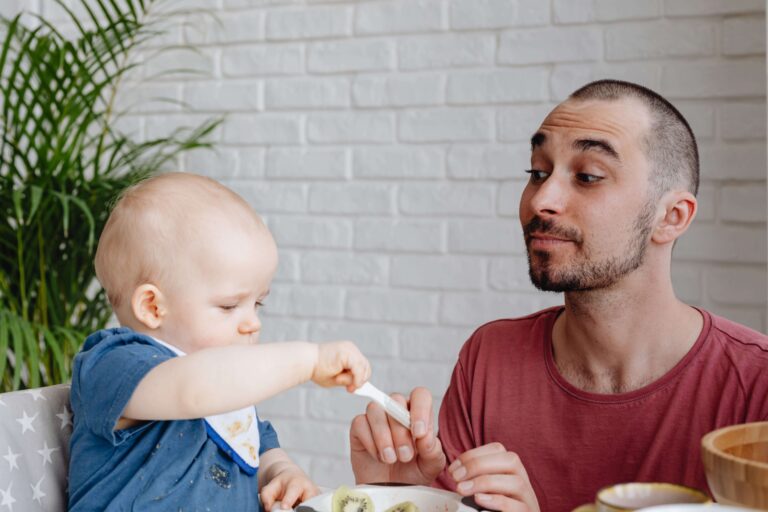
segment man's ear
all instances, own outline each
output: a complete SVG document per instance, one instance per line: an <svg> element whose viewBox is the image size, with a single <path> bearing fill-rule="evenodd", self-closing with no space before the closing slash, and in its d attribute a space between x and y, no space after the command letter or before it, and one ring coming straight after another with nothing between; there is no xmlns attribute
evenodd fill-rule
<svg viewBox="0 0 768 512"><path fill-rule="evenodd" d="M161 291L155 285L146 283L136 288L131 298L131 308L135 318L142 324L151 329L156 329L160 327L163 318L165 314L165 299Z"/></svg>
<svg viewBox="0 0 768 512"><path fill-rule="evenodd" d="M664 208L664 215L654 228L652 237L652 241L659 244L663 244L675 241L686 231L696 215L697 209L697 200L694 195L687 191L672 191L664 195L660 203Z"/></svg>

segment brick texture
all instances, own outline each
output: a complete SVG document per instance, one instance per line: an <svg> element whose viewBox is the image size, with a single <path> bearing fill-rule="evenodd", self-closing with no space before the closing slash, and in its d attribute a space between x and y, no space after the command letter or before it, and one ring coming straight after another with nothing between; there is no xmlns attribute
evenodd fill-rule
<svg viewBox="0 0 768 512"><path fill-rule="evenodd" d="M147 101L122 123L146 138L216 115L227 115L222 128L216 132L217 150L186 154L181 168L217 177L242 194L264 216L277 241L282 261L263 313L263 341L295 339L354 339L373 361L373 382L389 391L408 392L411 385L427 385L439 403L461 344L477 325L496 318L523 315L563 300L560 295L539 293L530 285L517 210L529 163L529 139L545 115L579 85L598 78L629 79L660 91L685 113L700 141L702 173L699 216L673 252L673 284L681 299L764 331L766 327L766 117L765 0L221 0L204 4L219 18L190 16L163 41L195 44L200 52L179 51L144 68L140 86L126 92L124 104L161 95L188 103L187 107ZM284 447L320 485L353 484L348 458L348 422L365 408L365 401L340 391L304 385L265 402L259 410L275 424ZM197 68L202 76L146 78L164 66ZM0 13L12 13L26 3L13 0ZM31 2L47 13L53 2Z"/></svg>

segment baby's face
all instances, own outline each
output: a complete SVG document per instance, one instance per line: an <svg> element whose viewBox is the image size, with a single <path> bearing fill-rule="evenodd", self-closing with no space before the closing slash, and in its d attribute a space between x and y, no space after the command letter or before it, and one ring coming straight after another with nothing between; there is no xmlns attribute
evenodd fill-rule
<svg viewBox="0 0 768 512"><path fill-rule="evenodd" d="M173 269L173 282L163 290L166 300L166 309L158 337L188 353L205 348L212 347L257 343L261 325L257 311L269 292L270 284L277 266L277 250L271 235L266 228L244 230L240 227L220 226L202 244L182 244L189 253L178 255L178 268Z"/></svg>

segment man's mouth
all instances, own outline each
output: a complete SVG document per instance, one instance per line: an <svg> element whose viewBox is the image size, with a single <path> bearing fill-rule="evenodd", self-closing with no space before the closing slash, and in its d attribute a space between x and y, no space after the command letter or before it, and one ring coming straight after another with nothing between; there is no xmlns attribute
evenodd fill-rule
<svg viewBox="0 0 768 512"><path fill-rule="evenodd" d="M580 245L582 240L580 234L576 229L557 225L550 219L542 219L541 217L535 216L531 221L524 225L523 230L526 243L530 249L546 249L564 246L566 244L573 244Z"/></svg>
<svg viewBox="0 0 768 512"><path fill-rule="evenodd" d="M535 250L546 250L564 246L567 244L571 244L575 243L573 240L544 233L531 233L526 236L529 248Z"/></svg>
<svg viewBox="0 0 768 512"><path fill-rule="evenodd" d="M556 241L572 242L573 240L566 238L553 235L545 233L536 232L529 234L529 238L547 241L547 240Z"/></svg>

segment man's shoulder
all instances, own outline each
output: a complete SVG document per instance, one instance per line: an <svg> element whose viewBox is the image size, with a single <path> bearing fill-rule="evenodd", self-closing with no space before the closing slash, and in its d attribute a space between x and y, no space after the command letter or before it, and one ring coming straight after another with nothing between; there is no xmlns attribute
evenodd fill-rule
<svg viewBox="0 0 768 512"><path fill-rule="evenodd" d="M768 354L768 335L757 331L746 326L735 322L723 317L707 312L711 319L712 325L710 336L715 337L732 347Z"/></svg>
<svg viewBox="0 0 768 512"><path fill-rule="evenodd" d="M562 310L563 306L554 306L525 316L499 319L488 322L477 328L466 343L465 348L470 349L481 346L489 347L498 344L506 346L511 343L533 342L537 343L550 334L553 323Z"/></svg>
<svg viewBox="0 0 768 512"><path fill-rule="evenodd" d="M514 332L519 331L523 332L537 327L543 323L553 322L563 309L563 306L553 306L525 316L499 319L488 322L482 325L476 329L475 334L493 332Z"/></svg>
<svg viewBox="0 0 768 512"><path fill-rule="evenodd" d="M711 320L711 326L707 334L707 347L706 352L720 360L720 368L737 377L742 386L749 388L756 386L768 392L768 379L765 369L768 365L768 336L748 327L722 317L707 312Z"/></svg>

